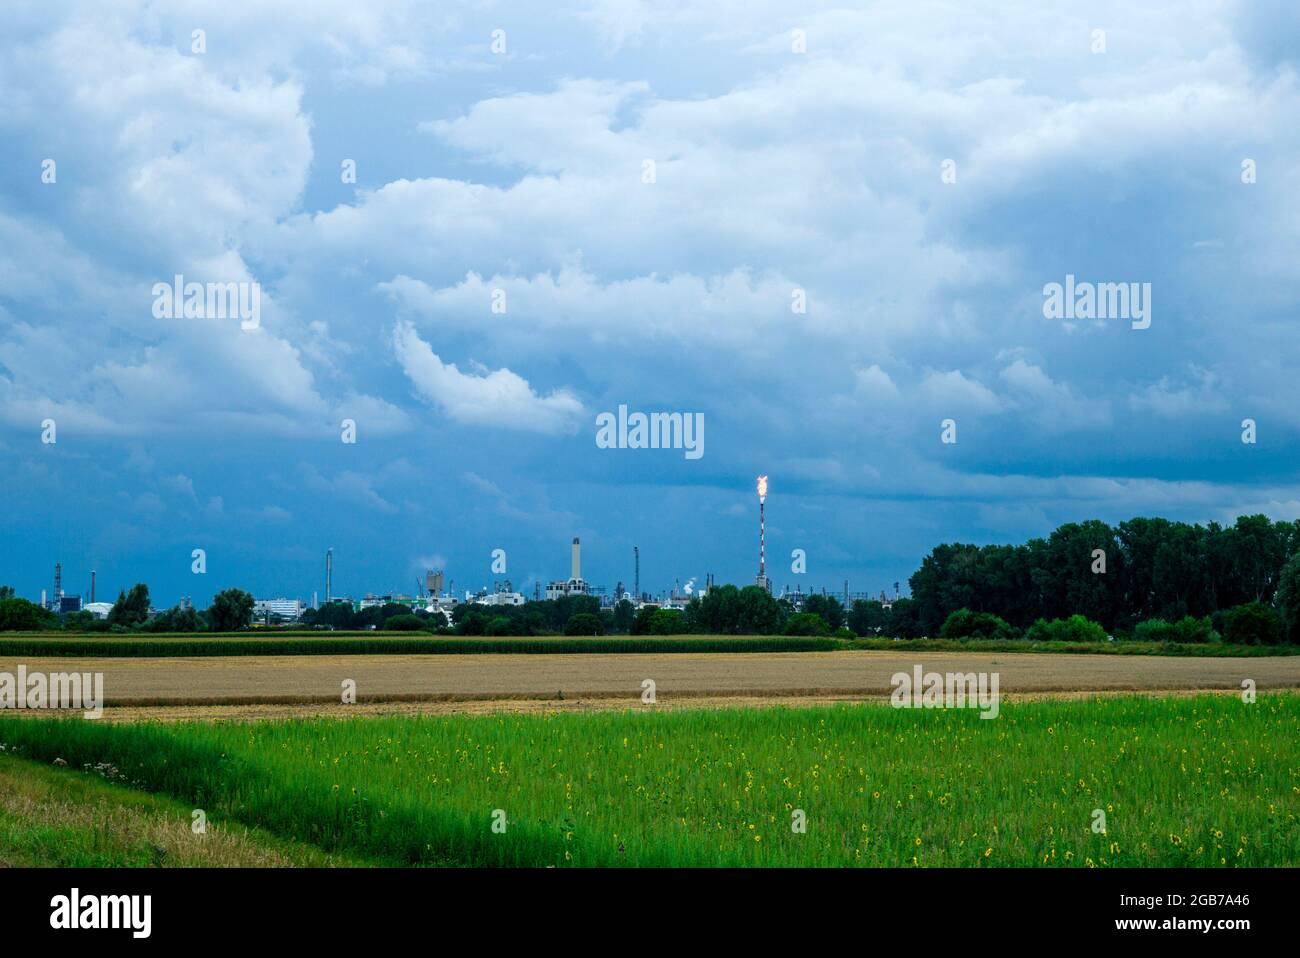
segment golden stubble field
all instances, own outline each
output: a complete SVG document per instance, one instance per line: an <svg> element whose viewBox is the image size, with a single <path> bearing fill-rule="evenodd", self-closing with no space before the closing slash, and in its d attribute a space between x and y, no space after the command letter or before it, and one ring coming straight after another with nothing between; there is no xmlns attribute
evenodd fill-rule
<svg viewBox="0 0 1300 958"><path fill-rule="evenodd" d="M928 672L997 672L1002 695L1065 696L1081 693L1219 691L1239 690L1248 678L1260 689L1300 687L1300 657L1222 658L1062 654L844 651L779 653L535 654L252 656L185 658L0 658L0 671L15 672L21 663L30 672L103 672L108 718L263 717L310 714L519 711L639 706L646 679L654 681L657 706L816 704L888 697L892 674L919 666ZM356 706L341 706L343 682L356 682Z"/></svg>

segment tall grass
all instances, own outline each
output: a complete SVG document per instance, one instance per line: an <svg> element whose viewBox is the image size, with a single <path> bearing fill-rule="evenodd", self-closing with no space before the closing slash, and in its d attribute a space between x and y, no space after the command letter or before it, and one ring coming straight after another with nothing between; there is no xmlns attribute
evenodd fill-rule
<svg viewBox="0 0 1300 958"><path fill-rule="evenodd" d="M984 720L970 710L897 710L880 705L823 708L426 717L215 724L109 725L74 719L0 719L0 742L24 755L74 764L110 762L137 786L195 803L212 817L233 819L318 846L408 862L482 865L893 866L1293 866L1300 863L1297 793L1300 777L1300 695L1275 692L1248 706L1235 696L1004 702L999 719ZM505 834L491 831L494 809L506 813ZM806 833L791 829L796 810L806 813ZM1098 808L1106 814L1106 833L1093 831Z"/></svg>

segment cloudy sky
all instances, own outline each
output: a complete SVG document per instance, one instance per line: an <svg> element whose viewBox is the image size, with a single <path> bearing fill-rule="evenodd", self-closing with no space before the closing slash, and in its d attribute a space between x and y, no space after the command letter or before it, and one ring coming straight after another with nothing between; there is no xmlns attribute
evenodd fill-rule
<svg viewBox="0 0 1300 958"><path fill-rule="evenodd" d="M588 579L631 586L634 544L648 592L693 579L751 582L757 566L755 475L769 474L768 559L775 585L878 591L907 576L938 541L1017 542L1070 520L1148 515L1221 522L1245 511L1300 518L1297 304L1300 300L1300 20L1289 2L997 3L921 0L838 5L765 2L425 3L9 0L0 38L0 580L35 598L61 559L68 592L83 592L96 568L101 599L144 579L160 605L238 585L262 596L323 592L323 551L335 548L337 593L411 591L426 566L445 567L459 590L491 583L490 552L503 548L517 589L567 574L569 539L581 535ZM705 453L597 448L595 417L618 408L704 414ZM1151 322L1045 318L1043 287L1070 274L1085 283L1151 283ZM260 284L261 321L156 316L154 284L186 281ZM794 548L807 550L807 575L790 574ZM206 550L207 574L191 574L192 549ZM1257 421L1257 443L1241 442L1245 418ZM941 442L943 420L956 421L956 443Z"/></svg>

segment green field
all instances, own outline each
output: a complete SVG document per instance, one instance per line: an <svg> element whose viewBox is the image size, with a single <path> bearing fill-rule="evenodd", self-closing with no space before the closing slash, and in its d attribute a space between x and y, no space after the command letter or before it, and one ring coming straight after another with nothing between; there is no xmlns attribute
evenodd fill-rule
<svg viewBox="0 0 1300 958"><path fill-rule="evenodd" d="M127 783L205 808L213 822L235 821L329 851L412 864L718 866L1294 866L1300 863L1300 694L1270 693L1247 706L1238 696L1132 697L1003 703L1000 718L985 721L969 710L896 710L884 705L576 714L463 716L240 723L108 725L76 719L0 720L0 743L31 759L113 764ZM1106 812L1106 833L1092 831L1096 809ZM491 829L495 809L505 812L505 834ZM806 833L791 829L796 810L806 813Z"/></svg>

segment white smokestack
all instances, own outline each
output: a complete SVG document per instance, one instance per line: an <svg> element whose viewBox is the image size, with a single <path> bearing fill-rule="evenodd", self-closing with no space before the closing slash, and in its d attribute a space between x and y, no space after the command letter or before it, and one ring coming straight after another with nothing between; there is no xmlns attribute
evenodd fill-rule
<svg viewBox="0 0 1300 958"><path fill-rule="evenodd" d="M576 580L581 578L580 569L580 541L578 537L574 537L572 545L571 578Z"/></svg>

